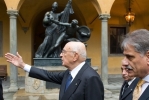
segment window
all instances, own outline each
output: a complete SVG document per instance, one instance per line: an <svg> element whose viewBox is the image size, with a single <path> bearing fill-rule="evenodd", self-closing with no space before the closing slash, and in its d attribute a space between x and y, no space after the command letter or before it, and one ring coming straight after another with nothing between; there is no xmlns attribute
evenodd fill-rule
<svg viewBox="0 0 149 100"><path fill-rule="evenodd" d="M125 35L126 35L127 31L127 27L126 26L122 26L110 25L109 28L109 54L112 55L121 55L123 53L120 46L122 40Z"/></svg>

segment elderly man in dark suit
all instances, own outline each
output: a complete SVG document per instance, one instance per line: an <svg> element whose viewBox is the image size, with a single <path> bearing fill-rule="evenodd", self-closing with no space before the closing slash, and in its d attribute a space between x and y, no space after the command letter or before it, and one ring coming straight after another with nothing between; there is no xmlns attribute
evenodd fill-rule
<svg viewBox="0 0 149 100"><path fill-rule="evenodd" d="M86 58L86 49L84 44L80 42L68 42L63 49L60 55L62 60L62 65L68 68L69 69L63 72L49 72L45 70L34 68L36 67L32 67L24 63L21 56L17 53L17 55L16 56L12 54L8 53L4 55L7 59L7 61L29 72L29 76L32 77L47 81L52 82L59 84L61 84L59 98L59 100L104 100L104 91L103 84L98 73L89 65L85 62Z"/></svg>
<svg viewBox="0 0 149 100"><path fill-rule="evenodd" d="M132 100L132 94L134 90L134 89L136 86L139 80L139 78L128 76L127 67L128 66L129 66L127 61L124 59L122 61L121 71L122 69L122 76L124 80L123 84L120 91L119 100Z"/></svg>
<svg viewBox="0 0 149 100"><path fill-rule="evenodd" d="M125 55L125 60L127 60L127 61L130 66L127 67L127 71L129 76L133 76L141 78L140 79L135 89L134 90L133 95L133 99L131 100L149 100L149 31L145 29L138 29L140 30L136 30L128 34L127 34L122 43L121 46L123 50L123 54Z"/></svg>

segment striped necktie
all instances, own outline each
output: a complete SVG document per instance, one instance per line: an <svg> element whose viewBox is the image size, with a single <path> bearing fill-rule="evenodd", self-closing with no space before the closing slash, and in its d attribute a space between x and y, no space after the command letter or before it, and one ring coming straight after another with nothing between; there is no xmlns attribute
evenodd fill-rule
<svg viewBox="0 0 149 100"><path fill-rule="evenodd" d="M139 80L138 84L137 85L134 90L133 95L133 100L138 100L140 96L141 92L142 85L146 82L143 80Z"/></svg>
<svg viewBox="0 0 149 100"><path fill-rule="evenodd" d="M71 83L72 78L71 74L69 74L67 80L65 87L65 92Z"/></svg>

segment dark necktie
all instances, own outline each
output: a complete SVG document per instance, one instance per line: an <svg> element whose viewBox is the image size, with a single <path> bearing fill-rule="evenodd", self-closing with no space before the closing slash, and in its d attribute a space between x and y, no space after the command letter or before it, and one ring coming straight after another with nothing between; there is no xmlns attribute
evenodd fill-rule
<svg viewBox="0 0 149 100"><path fill-rule="evenodd" d="M128 82L125 82L125 84L122 95L124 94L127 89L129 85L128 86Z"/></svg>
<svg viewBox="0 0 149 100"><path fill-rule="evenodd" d="M71 82L72 78L71 74L69 74L67 80L65 87L65 92L69 86Z"/></svg>

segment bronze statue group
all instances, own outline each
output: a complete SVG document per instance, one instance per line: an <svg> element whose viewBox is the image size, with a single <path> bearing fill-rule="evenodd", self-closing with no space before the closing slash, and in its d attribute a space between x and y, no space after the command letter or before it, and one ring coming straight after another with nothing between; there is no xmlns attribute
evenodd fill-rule
<svg viewBox="0 0 149 100"><path fill-rule="evenodd" d="M64 11L60 12L61 13L56 13L56 9L58 8L58 3L56 2L55 1L52 5L52 10L46 13L43 20L43 26L46 27L45 33L45 37L42 44L39 47L35 54L35 57L38 58L55 58L59 57L59 56L61 52L61 46L64 41L66 42L69 41L77 41L86 42L90 37L90 31L88 27L86 26L78 26L78 20L74 19L70 22L72 23L67 22L69 21L69 15L74 13L71 4L72 0L69 0L65 7Z"/></svg>

